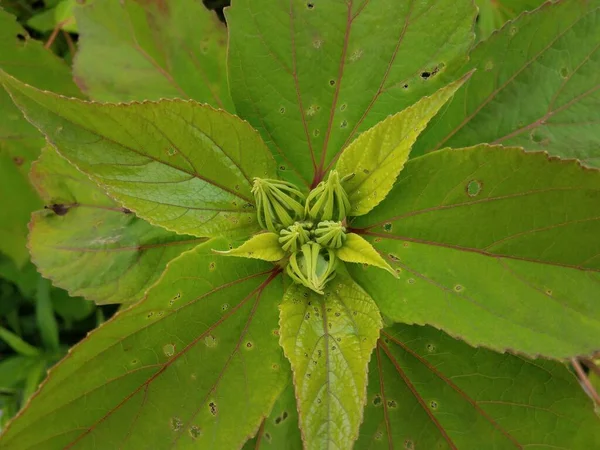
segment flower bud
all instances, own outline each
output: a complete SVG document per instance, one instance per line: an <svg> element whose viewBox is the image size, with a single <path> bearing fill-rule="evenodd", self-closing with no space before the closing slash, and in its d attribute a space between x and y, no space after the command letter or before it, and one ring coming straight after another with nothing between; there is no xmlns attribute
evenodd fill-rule
<svg viewBox="0 0 600 450"><path fill-rule="evenodd" d="M284 181L258 178L254 178L254 183L252 189L256 202L258 222L262 228L270 231L277 232L283 228L291 226L297 220L302 218L304 212L302 205L304 201L304 195L292 184Z"/></svg>
<svg viewBox="0 0 600 450"><path fill-rule="evenodd" d="M315 242L311 242L302 246L300 251L291 255L287 268L287 272L294 282L301 284L318 293L323 295L325 285L335 277L336 272L337 260L333 251L329 249L325 249Z"/></svg>
<svg viewBox="0 0 600 450"><path fill-rule="evenodd" d="M342 247L346 239L346 229L342 224L342 222L324 221L319 223L314 231L315 241L322 246L327 248L336 249Z"/></svg>
<svg viewBox="0 0 600 450"><path fill-rule="evenodd" d="M310 241L310 229L312 228L313 224L309 222L295 222L294 224L280 231L279 240L282 249L293 253L297 252L302 246Z"/></svg>
<svg viewBox="0 0 600 450"><path fill-rule="evenodd" d="M329 174L328 179L318 184L309 194L306 200L305 209L305 213L307 217L316 221L324 221L328 220L343 221L351 207L347 194L341 184L339 176L337 170L332 170Z"/></svg>

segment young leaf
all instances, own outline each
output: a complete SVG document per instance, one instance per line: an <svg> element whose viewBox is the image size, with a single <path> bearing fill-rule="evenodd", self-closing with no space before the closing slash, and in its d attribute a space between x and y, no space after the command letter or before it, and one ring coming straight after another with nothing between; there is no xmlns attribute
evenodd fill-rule
<svg viewBox="0 0 600 450"><path fill-rule="evenodd" d="M383 258L373 247L370 243L360 236L354 233L348 233L346 236L346 240L342 247L336 250L336 255L341 261L352 263L366 264L386 270L396 276L398 275Z"/></svg>
<svg viewBox="0 0 600 450"><path fill-rule="evenodd" d="M170 260L201 243L204 239L178 234L153 226L121 207L88 178L59 155L50 147L46 147L32 168L31 179L48 206L47 209L33 214L30 226L29 246L32 259L42 274L75 296L81 295L100 304L138 301L158 278Z"/></svg>
<svg viewBox="0 0 600 450"><path fill-rule="evenodd" d="M276 233L270 232L266 232L255 235L238 247L227 251L217 251L215 252L227 256L234 256L248 258L253 258L271 262L278 261L285 257L287 254L283 251L279 242L279 235Z"/></svg>
<svg viewBox="0 0 600 450"><path fill-rule="evenodd" d="M75 347L65 359L52 369L47 380L22 413L7 428L0 441L1 449L97 447L104 448L137 449L147 447L150 441L155 449L173 447L188 449L238 448L257 431L263 417L267 416L290 376L287 364L277 343L277 306L283 294L281 276L272 270L272 266L261 261L222 257L211 253L212 246L224 247L212 241L184 254L171 263L161 279L141 302L121 312L91 333L89 337Z"/></svg>
<svg viewBox="0 0 600 450"><path fill-rule="evenodd" d="M292 284L288 289L280 306L280 343L292 366L303 440L305 449L340 448L351 448L353 443L357 439L365 402L368 363L382 324L378 309L372 299L346 275L338 274L336 278L328 284L324 295L319 295L300 285Z"/></svg>
<svg viewBox="0 0 600 450"><path fill-rule="evenodd" d="M398 280L376 270L366 270L349 264L347 268L378 304L383 314L396 321L433 325L476 346L484 346L500 351L511 350L521 353L561 358L597 351L600 334L600 312L595 301L600 281L600 219L597 212L600 195L600 171L582 168L577 162L551 159L544 153L526 153L519 149L481 145L477 147L458 150L443 150L409 161L388 197L369 215L356 219L351 230L366 237L400 274Z"/></svg>
<svg viewBox="0 0 600 450"><path fill-rule="evenodd" d="M600 167L600 90L600 60L597 55L600 44L600 0L581 1L577 0L565 0L546 4L536 11L522 15L473 50L469 62L460 72L477 69L474 75L417 142L412 156L448 146L457 147L476 145L483 142L521 146L529 150L546 150L553 155L569 158L577 158L589 166Z"/></svg>
<svg viewBox="0 0 600 450"><path fill-rule="evenodd" d="M260 131L274 153L279 155L284 167L292 165L307 184L317 185L338 153L360 132L370 128L384 118L403 109L448 83L441 74L462 61L473 39L472 26L476 11L471 0L441 0L434 2L400 2L396 0L364 1L319 1L293 0L286 2L275 2L268 0L237 0L226 12L230 35L228 69L232 96L238 113Z"/></svg>
<svg viewBox="0 0 600 450"><path fill-rule="evenodd" d="M31 213L42 205L28 182L27 177L31 162L36 159L44 143L43 138L35 128L24 119L6 92L0 88L0 165L0 201L2 205L2 219L0 223L0 251L13 259L18 266L22 266L28 259L26 247L27 225ZM25 29L17 22L15 18L0 8L0 69L40 87L75 96L79 93L72 80L69 67L41 43L31 38Z"/></svg>
<svg viewBox="0 0 600 450"><path fill-rule="evenodd" d="M91 98L104 101L157 100L161 98L189 98L231 111L233 110L225 76L226 27L197 0L179 0L175 2L141 2L133 0L104 0L75 7L75 15L81 31L78 50L74 66L75 80Z"/></svg>
<svg viewBox="0 0 600 450"><path fill-rule="evenodd" d="M582 390L576 379L563 364L542 359L532 360L508 354L500 354L484 349L475 349L450 337L443 332L427 327L399 325L383 331L370 365L367 404L365 410L365 418L355 450L375 448L428 449L470 449L474 448L505 449L533 448L590 449L600 447L600 425L591 401Z"/></svg>
<svg viewBox="0 0 600 450"><path fill-rule="evenodd" d="M389 192L408 158L413 145L420 133L424 130L428 123L471 75L471 73L439 90L430 97L426 97L408 108L386 119L363 133L344 150L339 159L336 166L341 178L352 175L350 179L344 183L344 188L348 195L352 208L348 216L358 216L366 214L382 201Z"/></svg>
<svg viewBox="0 0 600 450"><path fill-rule="evenodd" d="M15 101L29 120L37 126L62 155L107 190L108 194L149 222L179 233L185 233L197 236L246 236L258 229L251 190L252 178L256 176L271 177L275 175L274 160L256 132L246 123L228 113L189 101L170 101L123 104L103 104L83 102L40 91L3 74L1 78Z"/></svg>

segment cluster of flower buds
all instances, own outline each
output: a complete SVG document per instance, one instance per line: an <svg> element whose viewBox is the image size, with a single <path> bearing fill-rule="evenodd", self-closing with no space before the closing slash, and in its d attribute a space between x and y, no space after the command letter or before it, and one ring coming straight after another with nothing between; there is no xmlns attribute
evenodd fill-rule
<svg viewBox="0 0 600 450"><path fill-rule="evenodd" d="M279 242L283 250L289 254L286 270L292 280L322 294L325 286L336 275L337 259L334 250L342 247L346 239L346 230L344 223L347 214L350 210L350 203L342 184L346 179L341 180L336 170L330 172L328 179L320 183L306 197L293 185L285 181L255 178L252 191L255 197L259 224L265 229L279 234Z"/></svg>

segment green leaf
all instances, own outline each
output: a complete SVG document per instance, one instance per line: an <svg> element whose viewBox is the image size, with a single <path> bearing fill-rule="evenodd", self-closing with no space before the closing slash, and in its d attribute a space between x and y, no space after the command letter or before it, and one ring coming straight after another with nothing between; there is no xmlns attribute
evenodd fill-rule
<svg viewBox="0 0 600 450"><path fill-rule="evenodd" d="M58 350L59 346L59 335L58 326L52 306L50 295L50 283L47 279L40 278L38 282L38 286L35 299L36 309L36 321L42 340L43 345L47 350L54 351Z"/></svg>
<svg viewBox="0 0 600 450"><path fill-rule="evenodd" d="M33 260L42 274L75 296L83 296L100 304L138 301L160 275L168 262L183 252L192 249L204 240L185 235L179 235L149 224L120 206L108 196L84 174L80 172L48 146L33 167L31 177L40 195L50 207L46 210L34 213L30 227L29 246Z"/></svg>
<svg viewBox="0 0 600 450"><path fill-rule="evenodd" d="M301 433L298 424L298 416L293 384L291 380L287 386L276 401L269 417L265 418L258 431L256 436L248 441L243 448L243 450L276 449L295 450L302 450L302 444Z"/></svg>
<svg viewBox="0 0 600 450"><path fill-rule="evenodd" d="M31 19L27 21L27 25L36 30L43 32L50 32L56 29L64 30L68 32L78 33L78 28L73 13L76 4L76 0L62 0L55 6L42 12L36 14Z"/></svg>
<svg viewBox="0 0 600 450"><path fill-rule="evenodd" d="M270 232L266 232L255 235L238 247L227 251L217 251L215 252L227 256L235 256L239 257L259 259L272 262L281 260L286 256L286 252L283 251L279 242L279 235L276 233Z"/></svg>
<svg viewBox="0 0 600 450"><path fill-rule="evenodd" d="M448 146L457 147L476 145L482 142L521 146L528 150L547 150L551 155L578 159L590 166L600 167L600 73L600 59L596 56L600 45L600 1L565 0L553 4L549 3L532 13L523 15L474 49L469 62L461 71L477 69L473 76L423 134L415 146L413 156Z"/></svg>
<svg viewBox="0 0 600 450"><path fill-rule="evenodd" d="M35 347L26 342L20 337L4 327L0 326L0 339L4 341L8 345L16 352L24 356L35 356L39 355L40 351Z"/></svg>
<svg viewBox="0 0 600 450"><path fill-rule="evenodd" d="M372 299L346 275L340 274L326 286L325 295L319 295L300 285L292 284L288 289L280 306L280 343L292 366L294 382L305 449L350 448L358 436L358 429L362 419L365 400L367 377L367 367L382 324L378 309Z"/></svg>
<svg viewBox="0 0 600 450"><path fill-rule="evenodd" d="M37 130L24 119L4 89L0 89L0 166L0 200L3 210L0 222L0 251L11 257L19 267L29 259L26 247L27 223L31 212L42 205L28 182L27 177L31 162L36 158L44 144L44 140ZM10 14L0 9L0 69L45 89L50 89L71 95L78 95L78 91L71 79L69 67L39 42L32 39Z"/></svg>
<svg viewBox="0 0 600 450"><path fill-rule="evenodd" d="M591 402L584 393L575 378L563 364L542 359L530 360L517 356L473 348L429 327L399 325L383 332L371 362L367 405L365 409L365 418L355 450L384 448L421 449L504 449L527 448L583 450L600 447L600 427Z"/></svg>
<svg viewBox="0 0 600 450"><path fill-rule="evenodd" d="M75 7L75 15L81 31L78 51L74 66L75 80L91 98L104 101L156 100L162 98L189 98L228 110L233 111L225 74L226 27L197 0L179 0L174 2L122 0L102 0Z"/></svg>
<svg viewBox="0 0 600 450"><path fill-rule="evenodd" d="M363 264L374 266L388 271L397 277L397 274L385 260L373 247L369 242L360 236L354 233L348 233L346 236L346 240L342 247L336 250L336 256L341 260L345 262Z"/></svg>
<svg viewBox="0 0 600 450"><path fill-rule="evenodd" d="M412 147L420 133L424 130L428 123L471 75L471 72L457 81L439 90L430 97L425 97L410 107L386 119L363 133L344 150L336 164L341 179L352 174L353 176L343 185L352 206L349 216L360 216L369 212L387 196L408 158Z"/></svg>
<svg viewBox="0 0 600 450"><path fill-rule="evenodd" d="M476 31L479 39L486 39L496 30L502 27L508 21L513 19L522 12L534 10L545 2L545 0L474 0L479 10Z"/></svg>
<svg viewBox="0 0 600 450"><path fill-rule="evenodd" d="M289 377L288 367L277 341L277 305L283 296L282 277L267 263L248 259L228 258L212 254L211 247L224 245L210 241L172 261L161 279L141 302L121 312L95 330L60 363L51 370L47 381L21 414L6 430L0 441L2 450L21 450L32 448L96 447L103 448L137 449L147 447L149 441L156 448L176 447L182 449L238 448L257 431L262 419L267 416Z"/></svg>
<svg viewBox="0 0 600 450"><path fill-rule="evenodd" d="M11 77L3 75L2 79L14 100L25 113L28 119L43 131L50 143L65 157L104 188L110 196L151 223L176 232L202 236L247 236L258 229L251 186L253 177L273 177L275 173L274 161L265 145L250 125L229 113L190 101L170 101L123 104L103 104L83 102L44 92L23 84Z"/></svg>
<svg viewBox="0 0 600 450"><path fill-rule="evenodd" d="M51 292L52 307L55 313L62 318L65 323L70 323L73 321L80 321L87 318L95 311L95 307L94 303L81 297L72 297L64 290L55 288Z"/></svg>
<svg viewBox="0 0 600 450"><path fill-rule="evenodd" d="M401 322L433 325L476 346L484 346L501 351L509 349L521 353L561 358L597 351L600 334L600 313L596 300L600 279L600 220L597 213L600 196L600 171L582 168L577 162L549 159L545 153L526 153L519 149L481 145L477 147L458 150L443 150L409 161L389 195L374 211L351 224L351 231L365 236L399 273L397 280L379 271L347 266L357 281L373 297L384 315Z"/></svg>
<svg viewBox="0 0 600 450"><path fill-rule="evenodd" d="M0 390L10 390L15 389L22 384L33 367L39 360L40 355L38 350L34 348L37 351L29 356L15 355L4 357L0 363ZM4 328L0 327L0 333L3 333Z"/></svg>
<svg viewBox="0 0 600 450"><path fill-rule="evenodd" d="M448 83L443 74L456 65L461 65L474 37L471 30L476 11L471 0L410 1L382 0L377 2L305 1L274 2L269 0L237 0L226 12L230 32L228 70L232 96L238 113L260 131L284 169L293 168L307 185L319 183L339 152L361 132L368 129L391 114L398 112Z"/></svg>

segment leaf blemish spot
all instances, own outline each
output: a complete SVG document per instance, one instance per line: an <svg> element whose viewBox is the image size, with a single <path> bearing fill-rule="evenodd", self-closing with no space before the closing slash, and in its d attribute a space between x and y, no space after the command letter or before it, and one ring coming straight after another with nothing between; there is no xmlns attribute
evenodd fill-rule
<svg viewBox="0 0 600 450"><path fill-rule="evenodd" d="M183 424L182 420L180 418L176 417L172 417L170 420L170 426L173 431L178 431L182 428Z"/></svg>
<svg viewBox="0 0 600 450"><path fill-rule="evenodd" d="M279 365L277 364L272 364L272 366L271 366L274 371L278 371L279 369Z"/></svg>
<svg viewBox="0 0 600 450"><path fill-rule="evenodd" d="M433 344L430 343L426 345L426 348L429 353L432 353L436 351L436 346Z"/></svg>
<svg viewBox="0 0 600 450"><path fill-rule="evenodd" d="M212 348L216 347L217 343L217 340L214 336L210 335L209 335L204 338L205 345L210 348Z"/></svg>
<svg viewBox="0 0 600 450"><path fill-rule="evenodd" d="M165 356L170 357L174 355L175 353L175 347L174 345L169 343L170 344L165 344L162 349Z"/></svg>
<svg viewBox="0 0 600 450"><path fill-rule="evenodd" d="M478 195L481 191L482 187L482 183L480 181L476 180L470 180L466 187L466 192L469 197L474 197Z"/></svg>
<svg viewBox="0 0 600 450"><path fill-rule="evenodd" d="M377 440L381 440L383 436L383 432L381 431L377 431L374 436L374 439Z"/></svg>
<svg viewBox="0 0 600 450"><path fill-rule="evenodd" d="M329 81L329 85L331 86L335 86L336 82L335 79L330 79Z"/></svg>
<svg viewBox="0 0 600 450"><path fill-rule="evenodd" d="M198 427L194 425L190 427L188 431L190 436L194 439L198 438L201 434L201 429Z"/></svg>
<svg viewBox="0 0 600 450"><path fill-rule="evenodd" d="M560 70L560 74L562 78L568 78L569 74L569 70L565 67L562 67Z"/></svg>
<svg viewBox="0 0 600 450"><path fill-rule="evenodd" d="M246 348L248 349L252 349L253 347L253 343L250 341L249 340L246 344Z"/></svg>
<svg viewBox="0 0 600 450"><path fill-rule="evenodd" d="M306 7L307 5L307 9L311 10L315 8L314 2L307 2Z"/></svg>
<svg viewBox="0 0 600 450"><path fill-rule="evenodd" d="M229 304L225 303L221 306L222 311L227 311L229 308Z"/></svg>
<svg viewBox="0 0 600 450"><path fill-rule="evenodd" d="M26 36L20 33L19 32L16 36L16 37L19 41L24 42L27 40Z"/></svg>
<svg viewBox="0 0 600 450"><path fill-rule="evenodd" d="M551 289L546 289L545 293L549 296L552 296L553 292Z"/></svg>
<svg viewBox="0 0 600 450"><path fill-rule="evenodd" d="M354 62L361 58L363 54L363 50L361 49L357 49L351 54L350 59L353 63Z"/></svg>
<svg viewBox="0 0 600 450"><path fill-rule="evenodd" d="M490 60L488 60L485 65L484 70L487 71L491 71L494 67L494 62Z"/></svg>
<svg viewBox="0 0 600 450"><path fill-rule="evenodd" d="M413 278L410 278L407 280L408 284L413 284L417 281Z"/></svg>
<svg viewBox="0 0 600 450"><path fill-rule="evenodd" d="M285 114L286 110L285 107L281 106L279 110L280 114Z"/></svg>
<svg viewBox="0 0 600 450"><path fill-rule="evenodd" d="M386 232L391 232L393 227L392 225L393 224L388 222L383 225L383 230Z"/></svg>
<svg viewBox="0 0 600 450"><path fill-rule="evenodd" d="M315 129L313 132L313 136L316 137L318 137L320 135L320 131L319 129Z"/></svg>
<svg viewBox="0 0 600 450"><path fill-rule="evenodd" d="M397 402L394 400L389 400L387 403L388 407L391 408L397 408Z"/></svg>
<svg viewBox="0 0 600 450"><path fill-rule="evenodd" d="M414 444L412 440L407 440L404 442L404 446L405 450L414 450Z"/></svg>
<svg viewBox="0 0 600 450"><path fill-rule="evenodd" d="M347 105L348 104L344 103L340 106L340 111L345 111L347 109Z"/></svg>
<svg viewBox="0 0 600 450"><path fill-rule="evenodd" d="M438 404L435 400L431 400L429 406L430 404L431 409L436 410L438 408Z"/></svg>
<svg viewBox="0 0 600 450"><path fill-rule="evenodd" d="M454 286L454 291L458 293L458 292L462 292L464 288L462 285L458 284Z"/></svg>
<svg viewBox="0 0 600 450"><path fill-rule="evenodd" d="M217 406L215 402L210 402L208 406L209 406L210 413L214 416L215 416L218 414L218 410Z"/></svg>
<svg viewBox="0 0 600 450"><path fill-rule="evenodd" d="M313 42L313 47L317 49L318 49L322 46L323 42L321 39L314 39Z"/></svg>
<svg viewBox="0 0 600 450"><path fill-rule="evenodd" d="M345 120L343 120L340 124L340 128L346 128L348 124L349 123Z"/></svg>
<svg viewBox="0 0 600 450"><path fill-rule="evenodd" d="M378 395L376 395L372 401L373 405L378 406L382 403L381 397Z"/></svg>
<svg viewBox="0 0 600 450"><path fill-rule="evenodd" d="M210 271L214 271L216 267L216 263L214 262L210 262L209 265L209 269Z"/></svg>

